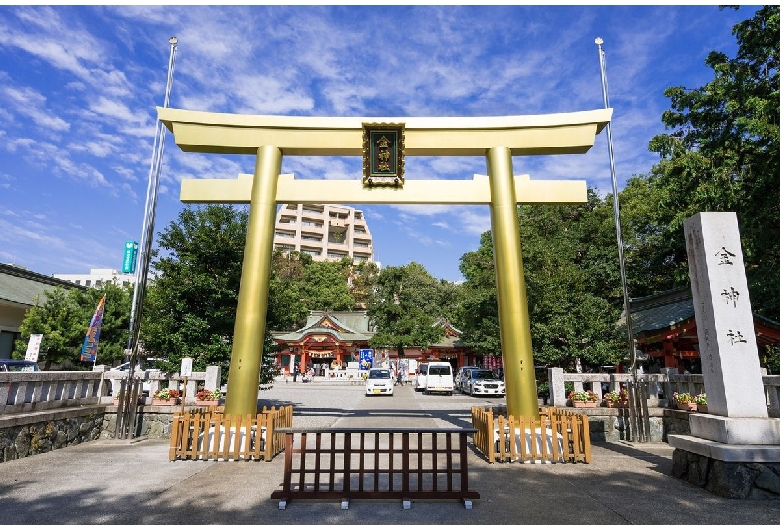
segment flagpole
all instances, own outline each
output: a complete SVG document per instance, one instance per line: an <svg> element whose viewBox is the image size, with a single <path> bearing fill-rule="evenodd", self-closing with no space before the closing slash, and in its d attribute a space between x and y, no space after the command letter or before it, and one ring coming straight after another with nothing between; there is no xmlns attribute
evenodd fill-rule
<svg viewBox="0 0 780 530"><path fill-rule="evenodd" d="M145 294L153 237L158 187L165 141L165 129L159 117L156 121L155 139L154 139L152 160L150 166L145 209L142 230L140 262L137 270L131 309L128 348L130 355L129 379L132 379L138 355L138 341L142 308ZM169 38L170 52L166 88L163 107L167 108L169 104L178 41L176 37Z"/></svg>
<svg viewBox="0 0 780 530"><path fill-rule="evenodd" d="M611 130L611 121L606 126L610 162L613 196L613 205L620 269L624 302L624 310L626 317L626 324L631 362L631 371L635 384L637 379L637 360L631 321L630 304L625 266L624 249L620 219L619 200ZM598 47L601 75L603 100L605 108L609 108L608 90L606 72L606 61L605 54L602 48L603 40L599 37L594 40Z"/></svg>

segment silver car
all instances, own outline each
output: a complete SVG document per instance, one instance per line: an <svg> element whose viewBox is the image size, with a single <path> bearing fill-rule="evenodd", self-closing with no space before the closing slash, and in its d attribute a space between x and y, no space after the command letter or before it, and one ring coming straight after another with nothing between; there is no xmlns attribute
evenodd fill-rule
<svg viewBox="0 0 780 530"><path fill-rule="evenodd" d="M487 395L504 396L506 393L504 380L498 379L491 370L481 369L473 369L469 371L468 379L466 381L466 392L472 396L479 395Z"/></svg>
<svg viewBox="0 0 780 530"><path fill-rule="evenodd" d="M476 366L464 366L460 367L454 379L455 387L462 392L467 392L467 383L469 374L472 369L480 369Z"/></svg>

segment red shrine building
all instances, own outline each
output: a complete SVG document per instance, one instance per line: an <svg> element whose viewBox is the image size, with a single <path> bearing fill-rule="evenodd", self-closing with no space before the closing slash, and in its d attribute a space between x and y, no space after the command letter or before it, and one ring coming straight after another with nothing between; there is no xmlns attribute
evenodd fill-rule
<svg viewBox="0 0 780 530"><path fill-rule="evenodd" d="M311 364L328 367L332 370L345 369L348 362L358 362L360 349L370 349L369 342L376 330L370 321L366 311L340 312L318 311L310 311L306 324L298 330L287 332L271 332L275 342L283 348L277 355L277 361L285 374L289 375L296 361L302 366ZM444 337L442 341L423 350L418 347L405 348L404 353L412 372L417 363L429 361L449 361L455 368L466 365L483 365L482 355L474 354L460 339L461 332L442 316L432 325L444 328ZM374 356L375 362L397 361L397 352L393 349L375 349Z"/></svg>
<svg viewBox="0 0 780 530"><path fill-rule="evenodd" d="M665 292L631 301L632 329L635 338L638 355L645 364L661 368L677 368L681 373L687 370L691 373L701 373L701 364L694 307L690 287ZM780 323L753 313L753 319L759 355L761 359L767 348L780 343Z"/></svg>

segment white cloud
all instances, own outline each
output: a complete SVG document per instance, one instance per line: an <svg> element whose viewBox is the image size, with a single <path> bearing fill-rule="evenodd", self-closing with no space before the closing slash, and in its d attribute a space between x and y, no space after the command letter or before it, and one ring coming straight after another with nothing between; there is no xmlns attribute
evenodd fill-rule
<svg viewBox="0 0 780 530"><path fill-rule="evenodd" d="M486 207L484 208L464 208L457 217L464 232L470 234L479 235L491 229L491 221L489 209Z"/></svg>
<svg viewBox="0 0 780 530"><path fill-rule="evenodd" d="M126 104L101 96L89 106L90 110L100 115L115 119L121 122L129 122L139 124L145 123L147 115L139 115L131 110Z"/></svg>
<svg viewBox="0 0 780 530"><path fill-rule="evenodd" d="M38 92L28 87L22 88L18 88L10 86L5 86L2 91L5 100L12 105L17 113L30 118L38 125L43 128L58 131L67 131L70 127L69 123L58 117L51 115L51 111L45 108L46 98Z"/></svg>

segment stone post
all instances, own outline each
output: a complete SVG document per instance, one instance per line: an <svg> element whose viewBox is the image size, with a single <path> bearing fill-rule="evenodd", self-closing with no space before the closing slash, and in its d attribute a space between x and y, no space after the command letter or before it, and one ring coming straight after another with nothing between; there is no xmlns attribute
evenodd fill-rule
<svg viewBox="0 0 780 530"><path fill-rule="evenodd" d="M689 414L691 435L668 435L669 444L675 448L672 474L722 496L733 498L777 498L780 492L770 484L780 484L780 474L776 471L780 458L780 419L769 418L760 367L751 307L736 216L733 212L697 214L686 220L684 227L703 376L710 414Z"/></svg>
<svg viewBox="0 0 780 530"><path fill-rule="evenodd" d="M217 366L206 366L206 372L204 383L204 389L209 390L219 390L221 387L221 367Z"/></svg>
<svg viewBox="0 0 780 530"><path fill-rule="evenodd" d="M685 233L703 376L710 414L691 417L691 435L728 444L780 444L780 421L767 421L768 415L760 367L751 307L736 216L733 212L697 214L685 221Z"/></svg>
<svg viewBox="0 0 780 530"><path fill-rule="evenodd" d="M561 407L566 406L566 399L564 381L563 376L564 372L562 368L548 368L548 376L550 392L550 405L552 406Z"/></svg>

